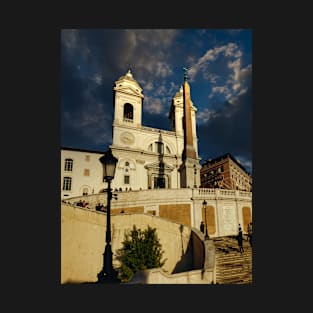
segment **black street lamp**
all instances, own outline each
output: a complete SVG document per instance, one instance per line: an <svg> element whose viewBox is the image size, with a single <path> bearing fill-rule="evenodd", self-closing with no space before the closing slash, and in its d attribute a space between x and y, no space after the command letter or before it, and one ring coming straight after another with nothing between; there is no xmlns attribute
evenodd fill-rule
<svg viewBox="0 0 313 313"><path fill-rule="evenodd" d="M106 235L106 243L105 250L103 254L103 267L101 271L97 275L98 279L97 283L119 283L118 275L117 271L114 270L112 262L111 236L111 222L110 224L111 214L110 210L112 197L111 180L114 178L116 166L118 159L113 156L110 148L99 160L103 166L103 179L108 183L107 194L107 209L106 216L107 214Z"/></svg>
<svg viewBox="0 0 313 313"><path fill-rule="evenodd" d="M207 202L204 200L202 204L203 204L204 211L205 215L205 240L208 240L209 238L207 227L207 221L206 212L206 208Z"/></svg>

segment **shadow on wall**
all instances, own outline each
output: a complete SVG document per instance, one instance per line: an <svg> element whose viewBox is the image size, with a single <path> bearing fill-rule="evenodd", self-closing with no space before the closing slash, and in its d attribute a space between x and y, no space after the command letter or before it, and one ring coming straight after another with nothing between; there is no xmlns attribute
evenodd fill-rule
<svg viewBox="0 0 313 313"><path fill-rule="evenodd" d="M184 226L181 223L179 230L180 230L182 249L182 253L181 258L177 263L174 268L172 272L172 274L184 272L188 271L193 270L193 250L191 237L190 237L185 251L183 245L183 240L182 235Z"/></svg>
<svg viewBox="0 0 313 313"><path fill-rule="evenodd" d="M203 234L195 228L192 228L191 234L185 253L182 249L182 255L171 274L168 274L160 268L155 268L147 270L138 271L128 284L215 284L216 281L215 276L215 248L213 243L212 245L212 240L204 240ZM180 231L182 234L183 227L181 224Z"/></svg>

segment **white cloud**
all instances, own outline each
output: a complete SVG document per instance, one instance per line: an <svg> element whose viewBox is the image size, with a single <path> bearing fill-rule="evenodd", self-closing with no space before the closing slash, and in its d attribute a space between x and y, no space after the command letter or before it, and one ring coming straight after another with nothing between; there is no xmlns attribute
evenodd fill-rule
<svg viewBox="0 0 313 313"><path fill-rule="evenodd" d="M129 30L130 33L134 33L137 41L144 44L148 44L154 46L162 46L167 47L171 45L173 41L176 37L180 30L176 29L136 29L134 30Z"/></svg>
<svg viewBox="0 0 313 313"><path fill-rule="evenodd" d="M155 98L146 97L144 101L143 107L145 111L147 111L152 114L161 114L164 108L160 100L161 99Z"/></svg>
<svg viewBox="0 0 313 313"><path fill-rule="evenodd" d="M235 50L239 48L238 47L235 43L229 43L228 45L223 47L223 51L225 51L224 54L226 57L230 57L234 56L235 52L237 53L235 54L239 53Z"/></svg>
<svg viewBox="0 0 313 313"><path fill-rule="evenodd" d="M172 98L179 90L182 86L183 85L179 85L172 81L170 83L170 87L168 91L168 94L171 95Z"/></svg>
<svg viewBox="0 0 313 313"><path fill-rule="evenodd" d="M229 76L227 83L233 91L232 97L228 98L229 102L234 105L237 103L237 97L246 93L248 89L247 84L249 83L248 79L250 79L251 75L252 68L251 64L247 65L245 68L241 68L241 63L240 59L238 59L233 62L229 62L228 65L229 68L233 69L233 73Z"/></svg>
<svg viewBox="0 0 313 313"><path fill-rule="evenodd" d="M213 98L216 94L222 94L226 97L229 93L229 88L225 85L223 86L214 86L212 87L212 91L210 95L209 94L209 99Z"/></svg>
<svg viewBox="0 0 313 313"><path fill-rule="evenodd" d="M204 78L209 78L209 76L208 65L213 62L222 54L227 58L240 57L242 54L237 44L231 42L226 45L215 47L206 51L205 54L196 61L194 65L191 66L188 73L190 77L190 79L192 82L200 71L204 74Z"/></svg>
<svg viewBox="0 0 313 313"><path fill-rule="evenodd" d="M154 94L158 97L163 96L165 96L168 92L168 91L164 84L161 85L156 89Z"/></svg>
<svg viewBox="0 0 313 313"><path fill-rule="evenodd" d="M135 67L139 77L149 80L153 77L159 77L163 78L167 77L173 73L172 67L168 61L169 55L168 51L169 51L179 31L175 29L128 29L126 32L127 40L123 47L123 51L119 52L117 56L121 64L127 63L133 60L131 66Z"/></svg>
<svg viewBox="0 0 313 313"><path fill-rule="evenodd" d="M65 117L68 121L73 129L79 130L82 134L85 137L96 144L104 144L111 140L111 133L106 129L106 125L111 124L111 116L107 114L105 108L108 106L103 103L99 102L92 103L91 101L95 101L94 97L90 93L85 95L85 100L86 106L84 106L78 111L72 115L65 115Z"/></svg>
<svg viewBox="0 0 313 313"><path fill-rule="evenodd" d="M233 42L229 43L221 46L217 46L212 49L207 50L198 60L195 60L194 64L190 67L188 73L191 81L194 81L195 77L200 73L202 73L204 79L208 80L213 85L212 90L208 97L211 99L218 95L223 95L227 101L235 106L237 97L247 92L247 85L249 81L252 68L251 63L244 68L242 68L242 59L243 53L239 46ZM216 67L219 68L220 73L216 74ZM226 83L223 83L223 78L226 77ZM217 87L216 84L220 84ZM227 73L229 74L227 78Z"/></svg>
<svg viewBox="0 0 313 313"><path fill-rule="evenodd" d="M226 94L225 97L227 100L231 101L231 99L233 95L233 94L229 92L229 93Z"/></svg>
<svg viewBox="0 0 313 313"><path fill-rule="evenodd" d="M160 62L160 61L155 64L154 72L157 77L166 77L172 74L172 70L168 64L164 62Z"/></svg>
<svg viewBox="0 0 313 313"><path fill-rule="evenodd" d="M90 52L90 50L86 44L86 43L81 40L79 36L79 30L77 29L63 29L61 33L61 41L63 45L64 43L65 49L66 47L65 52L70 54L71 56L75 53L79 53L84 57L86 57Z"/></svg>
<svg viewBox="0 0 313 313"><path fill-rule="evenodd" d="M248 90L247 86L246 88L242 88L238 94L237 96L239 96L245 94Z"/></svg>
<svg viewBox="0 0 313 313"><path fill-rule="evenodd" d="M68 49L76 49L77 47L78 30L74 29L66 29L61 31L61 41L65 46Z"/></svg>
<svg viewBox="0 0 313 313"><path fill-rule="evenodd" d="M251 172L252 168L252 162L251 160L247 160L244 158L240 156L234 156L245 169L249 172Z"/></svg>
<svg viewBox="0 0 313 313"><path fill-rule="evenodd" d="M147 82L146 84L145 82L144 90L148 91L153 90L154 87L152 82Z"/></svg>
<svg viewBox="0 0 313 313"><path fill-rule="evenodd" d="M197 116L197 122L201 123L205 123L209 121L212 117L213 118L217 116L217 113L214 111L206 108L202 111L198 112L196 118Z"/></svg>
<svg viewBox="0 0 313 313"><path fill-rule="evenodd" d="M236 91L240 88L241 84L239 83L235 83L232 85L232 89L235 91Z"/></svg>
<svg viewBox="0 0 313 313"><path fill-rule="evenodd" d="M215 86L212 88L212 92L215 93L227 93L228 89L227 86Z"/></svg>
<svg viewBox="0 0 313 313"><path fill-rule="evenodd" d="M102 81L102 75L98 73L97 73L92 77L92 81L94 81L97 85L101 85Z"/></svg>
<svg viewBox="0 0 313 313"><path fill-rule="evenodd" d="M234 62L230 62L229 61L228 66L231 70L232 68L234 72L232 77L233 81L237 82L239 79L239 75L240 71L241 61L240 59L236 59Z"/></svg>
<svg viewBox="0 0 313 313"><path fill-rule="evenodd" d="M210 73L204 72L203 75L204 73L204 78L210 82L210 83L215 84L217 81L218 80L220 79L220 76L215 74L216 73Z"/></svg>

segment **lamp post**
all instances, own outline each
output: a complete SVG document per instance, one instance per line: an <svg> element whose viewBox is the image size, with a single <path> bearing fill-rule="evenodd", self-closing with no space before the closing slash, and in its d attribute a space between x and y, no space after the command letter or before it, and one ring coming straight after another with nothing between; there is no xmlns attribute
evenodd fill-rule
<svg viewBox="0 0 313 313"><path fill-rule="evenodd" d="M204 200L202 204L203 204L204 211L205 215L205 240L208 240L209 238L207 227L207 221L206 212L206 208L207 202Z"/></svg>
<svg viewBox="0 0 313 313"><path fill-rule="evenodd" d="M98 160L102 163L103 169L103 179L108 183L107 192L107 211L106 216L107 214L106 233L106 241L105 250L103 254L103 266L102 270L98 274L98 283L119 283L118 275L117 271L114 270L112 262L111 236L111 225L110 221L111 217L110 207L112 197L111 182L115 174L116 164L118 160L112 154L111 148Z"/></svg>

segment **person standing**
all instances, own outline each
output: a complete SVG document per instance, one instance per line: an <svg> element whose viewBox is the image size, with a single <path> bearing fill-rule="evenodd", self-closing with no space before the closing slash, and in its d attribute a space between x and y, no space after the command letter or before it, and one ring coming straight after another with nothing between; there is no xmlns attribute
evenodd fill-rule
<svg viewBox="0 0 313 313"><path fill-rule="evenodd" d="M242 230L240 224L239 225L237 239L239 250L240 253L241 251L241 255L244 251L243 246L243 235Z"/></svg>
<svg viewBox="0 0 313 313"><path fill-rule="evenodd" d="M200 230L203 234L204 232L204 228L205 226L203 221L201 221L200 226Z"/></svg>

